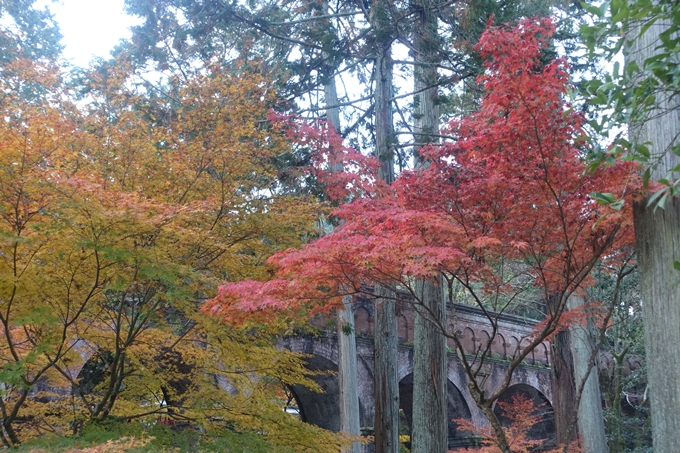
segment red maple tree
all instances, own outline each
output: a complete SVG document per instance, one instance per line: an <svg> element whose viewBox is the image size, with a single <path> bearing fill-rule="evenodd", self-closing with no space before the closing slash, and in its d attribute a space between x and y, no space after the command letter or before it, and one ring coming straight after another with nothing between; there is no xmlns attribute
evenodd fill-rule
<svg viewBox="0 0 680 453"><path fill-rule="evenodd" d="M550 439L531 439L530 430L545 420L544 408L536 405L531 399L521 395L515 395L510 400L500 401L497 404L503 417L507 420L507 426L503 427L509 445L514 453L528 453L539 450L543 451ZM462 452L489 453L502 453L498 444L498 440L492 431L490 427L477 427L471 420L463 419L457 419L453 421L458 425L458 429L468 431L478 436L483 447L471 449L467 447L448 451L452 453ZM573 453L577 453L581 451L576 442L572 442L570 449ZM561 452L562 448L556 448L546 452L555 453Z"/></svg>
<svg viewBox="0 0 680 453"><path fill-rule="evenodd" d="M470 381L471 396L489 419L502 451L511 451L508 441L491 405L507 389L514 369L559 327L568 297L588 283L590 269L606 254L610 260L632 242L631 203L626 203L617 211L601 207L589 194L604 191L620 199L630 199L638 184L635 168L627 163L587 172L582 153L586 146L583 117L564 101L570 78L565 60L541 61L555 28L550 19L525 19L517 27L490 27L480 40L479 51L487 61L485 74L479 79L486 90L478 112L448 123L446 134L456 137L455 141L421 150L429 164L426 168L403 172L391 186L383 183L370 171L378 166L346 150L331 130L307 127L292 122L291 131L320 150L318 162L333 164L343 155L352 157L352 164L344 163L346 171L324 174L324 182L346 201L335 210L340 227L300 249L277 254L270 261L276 277L268 282L239 282L225 284L203 310L232 323L265 322L274 314L296 316L302 311L331 309L346 294L362 294L370 298L376 283L411 294L419 306L416 280L446 281L451 302L461 294L484 311L492 333L473 358L466 354L458 336L441 328L453 342ZM545 301L545 319L512 355L503 384L493 389L481 388L476 379L496 337L500 314L511 309L526 296Z"/></svg>

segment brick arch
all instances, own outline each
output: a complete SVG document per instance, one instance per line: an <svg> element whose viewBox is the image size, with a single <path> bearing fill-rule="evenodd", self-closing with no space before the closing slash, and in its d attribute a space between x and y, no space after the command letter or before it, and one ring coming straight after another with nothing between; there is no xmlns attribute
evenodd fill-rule
<svg viewBox="0 0 680 453"><path fill-rule="evenodd" d="M492 344L491 352L497 354L501 359L505 359L507 355L506 341L503 335L499 333L497 333Z"/></svg>
<svg viewBox="0 0 680 453"><path fill-rule="evenodd" d="M536 364L535 353L535 349L531 351L529 353L524 360L528 362L530 364ZM523 352L531 342L530 338L525 337L521 339L520 346L520 350Z"/></svg>
<svg viewBox="0 0 680 453"><path fill-rule="evenodd" d="M457 429L459 425L452 421L458 419L472 420L472 415L470 409L461 391L452 381L447 379L447 408L448 432L448 443L450 448L473 446L475 445L476 440L470 433ZM403 411L408 431L411 432L413 409L413 373L409 373L400 380L399 387L400 409Z"/></svg>
<svg viewBox="0 0 680 453"><path fill-rule="evenodd" d="M461 341L464 351L469 354L474 354L476 351L477 338L473 329L469 327L465 327L462 332L462 337Z"/></svg>
<svg viewBox="0 0 680 453"><path fill-rule="evenodd" d="M520 396L527 398L533 402L535 409L534 414L541 415L543 420L531 427L528 433L528 439L536 440L545 439L554 439L556 435L554 413L553 408L548 398L539 389L527 384L516 384L509 387L494 404L493 410L501 423L505 427L510 427L510 420L505 417L501 408L497 403L502 401L511 404L515 397Z"/></svg>
<svg viewBox="0 0 680 453"><path fill-rule="evenodd" d="M364 307L360 307L356 309L354 317L355 317L355 330L357 334L364 335L372 335L372 327L370 319L370 314L368 310Z"/></svg>
<svg viewBox="0 0 680 453"><path fill-rule="evenodd" d="M409 329L409 323L407 318L403 313L398 316L397 320L398 334L398 338L399 342L404 342L412 340L411 336L412 330Z"/></svg>
<svg viewBox="0 0 680 453"><path fill-rule="evenodd" d="M308 369L324 373L311 377L322 389L323 393L313 392L301 385L296 385L289 388L297 403L301 421L308 423L336 432L340 430L339 401L339 386L337 373L338 369L337 364L320 355L314 354L306 360Z"/></svg>
<svg viewBox="0 0 680 453"><path fill-rule="evenodd" d="M80 373L87 362L94 356L98 349L96 346L89 343L84 339L78 338L71 343L72 349L76 354L66 370L65 370L69 377L75 380Z"/></svg>
<svg viewBox="0 0 680 453"><path fill-rule="evenodd" d="M482 351L486 349L489 339L490 341L490 336L488 332L485 330L481 330L478 335L477 337L477 341L476 345L477 349Z"/></svg>
<svg viewBox="0 0 680 453"><path fill-rule="evenodd" d="M546 343L540 343L536 348L534 352L535 360L536 363L545 365L549 365L550 362L549 359L550 356L548 347Z"/></svg>
<svg viewBox="0 0 680 453"><path fill-rule="evenodd" d="M513 335L508 339L507 356L516 356L519 350L520 341L517 337Z"/></svg>

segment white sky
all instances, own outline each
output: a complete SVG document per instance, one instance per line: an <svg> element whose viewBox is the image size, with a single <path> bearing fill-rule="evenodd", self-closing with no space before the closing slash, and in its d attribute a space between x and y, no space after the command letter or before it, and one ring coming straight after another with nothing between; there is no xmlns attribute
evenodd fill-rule
<svg viewBox="0 0 680 453"><path fill-rule="evenodd" d="M141 21L124 13L124 0L59 0L55 2L48 0L43 0L37 3L47 5L59 24L63 36L62 43L64 47L64 57L77 66L87 66L94 56L108 58L112 49L117 45L120 39L130 37L129 27L137 24Z"/></svg>

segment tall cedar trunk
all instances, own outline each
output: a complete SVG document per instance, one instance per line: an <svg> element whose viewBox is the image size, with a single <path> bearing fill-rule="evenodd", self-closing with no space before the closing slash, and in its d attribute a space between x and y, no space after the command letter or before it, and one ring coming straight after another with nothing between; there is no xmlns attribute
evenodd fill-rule
<svg viewBox="0 0 680 453"><path fill-rule="evenodd" d="M446 317L445 296L442 284L438 285L431 281L418 281L416 291L424 306L416 307L414 327L414 374L411 443L411 452L416 453L446 453L448 449L447 392L447 364L446 339L440 327L446 325ZM437 94L436 82L437 76L436 64L438 56L438 43L436 10L431 7L431 0L416 0L413 5L417 12L413 38L415 53L414 80L414 141L416 149L416 166L426 165L419 153L420 147L437 141L436 136L439 132L439 113L435 101Z"/></svg>
<svg viewBox="0 0 680 453"><path fill-rule="evenodd" d="M676 197L666 202L665 209L648 207L646 198L634 204L636 246L640 276L640 290L643 310L644 332L651 412L653 447L655 453L680 452L680 419L677 415L677 411L680 406L680 288L678 284L679 274L673 267L673 262L680 259L680 200ZM673 134L680 132L677 119L673 128L669 126ZM658 130L659 137L665 135Z"/></svg>
<svg viewBox="0 0 680 453"><path fill-rule="evenodd" d="M578 410L578 429L580 444L584 453L606 453L608 449L601 403L597 365L588 370L588 365L596 343L594 332L595 327L591 321L592 317L588 316L588 323L585 327L577 324L571 327L569 332L571 344L571 349L574 365L574 379L577 389L581 384L587 372L588 376L579 401ZM583 297L571 296L568 303L569 309L575 309L582 306L586 301Z"/></svg>
<svg viewBox="0 0 680 453"><path fill-rule="evenodd" d="M634 204L636 244L644 325L644 332L651 411L653 446L655 453L675 453L680 451L680 418L676 415L680 405L680 287L677 283L680 275L674 268L674 261L680 260L680 200L676 198L667 200L663 208L647 207L648 196ZM680 157L670 152L669 147L677 142L680 131L680 121L677 95L674 99L664 94L658 94L656 109L649 114L649 119L639 124L631 124L630 136L637 143L647 143L653 158L658 156L661 162L652 172L652 179L657 180L666 177L666 173L680 162ZM668 22L659 21L651 27L631 45L629 58L643 68L644 61L656 53L655 47L660 44L659 34L668 28ZM640 33L640 28L632 30L636 37Z"/></svg>
<svg viewBox="0 0 680 453"><path fill-rule="evenodd" d="M375 313L375 359L374 382L375 404L375 453L399 453L399 402L397 364L397 327L395 293L379 285L375 289L376 294ZM389 0L375 0L371 5L371 14L370 18L375 40L375 90L374 99L376 148L375 155L381 163L378 173L379 178L390 184L394 181L394 156L393 151L394 137L391 101L393 91L391 45L393 37L393 22L391 16L391 6Z"/></svg>
<svg viewBox="0 0 680 453"><path fill-rule="evenodd" d="M443 284L438 285L430 281L419 281L416 288L417 294L423 302L424 307L417 307L418 311L425 310L424 315L416 314L414 328L414 370L412 432L412 453L446 453L448 449L447 390L447 363L446 340L439 326L435 325L431 319L435 317L441 326L445 326L446 312Z"/></svg>
<svg viewBox="0 0 680 453"><path fill-rule="evenodd" d="M570 345L570 335L569 331L562 331L555 335L552 344L551 357L551 375L553 394L553 404L555 420L556 439L559 444L567 442L569 435L569 426L573 415L577 409L575 404L576 398L576 390L574 380L573 360Z"/></svg>
<svg viewBox="0 0 680 453"><path fill-rule="evenodd" d="M414 110L413 114L414 120L414 141L416 149L416 164L421 166L424 162L420 155L419 148L430 143L438 142L439 130L439 108L435 101L438 93L436 84L438 79L437 66L439 59L439 40L437 32L437 16L431 0L414 0L414 7L417 12L413 41L415 53L414 64Z"/></svg>
<svg viewBox="0 0 680 453"><path fill-rule="evenodd" d="M358 389L358 380L356 343L354 327L354 312L351 297L347 296L343 300L344 310L338 310L337 316L338 326L338 346L339 380L340 430L353 436L360 436ZM361 453L361 444L357 441L343 451L349 453Z"/></svg>
<svg viewBox="0 0 680 453"><path fill-rule="evenodd" d="M340 422L340 431L355 436L360 436L359 402L358 397L358 378L355 331L354 326L354 311L351 297L344 297L343 302L344 309L337 310L338 342L338 363ZM326 113L328 122L339 132L340 128L339 110L337 106L338 102L336 87L334 76L330 75L324 86L325 100L327 106ZM353 443L345 449L345 453L361 453L361 445L358 441ZM324 1L324 11L328 12L328 4ZM332 171L340 171L342 168L333 168Z"/></svg>
<svg viewBox="0 0 680 453"><path fill-rule="evenodd" d="M398 342L397 333L397 321L395 311L395 294L383 286L376 287L375 319L375 370L374 374L375 396L375 453L399 453L399 402L397 364L397 346Z"/></svg>

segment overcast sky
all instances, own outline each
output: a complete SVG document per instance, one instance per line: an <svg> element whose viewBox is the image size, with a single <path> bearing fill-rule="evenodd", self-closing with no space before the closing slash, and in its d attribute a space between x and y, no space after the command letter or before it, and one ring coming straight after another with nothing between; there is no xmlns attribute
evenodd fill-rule
<svg viewBox="0 0 680 453"><path fill-rule="evenodd" d="M140 21L125 14L123 8L124 0L60 0L54 3L49 0L42 0L41 3L47 5L54 15L60 26L63 37L62 44L65 45L64 56L73 64L79 66L87 66L94 56L107 58L120 39L130 37L129 27Z"/></svg>

